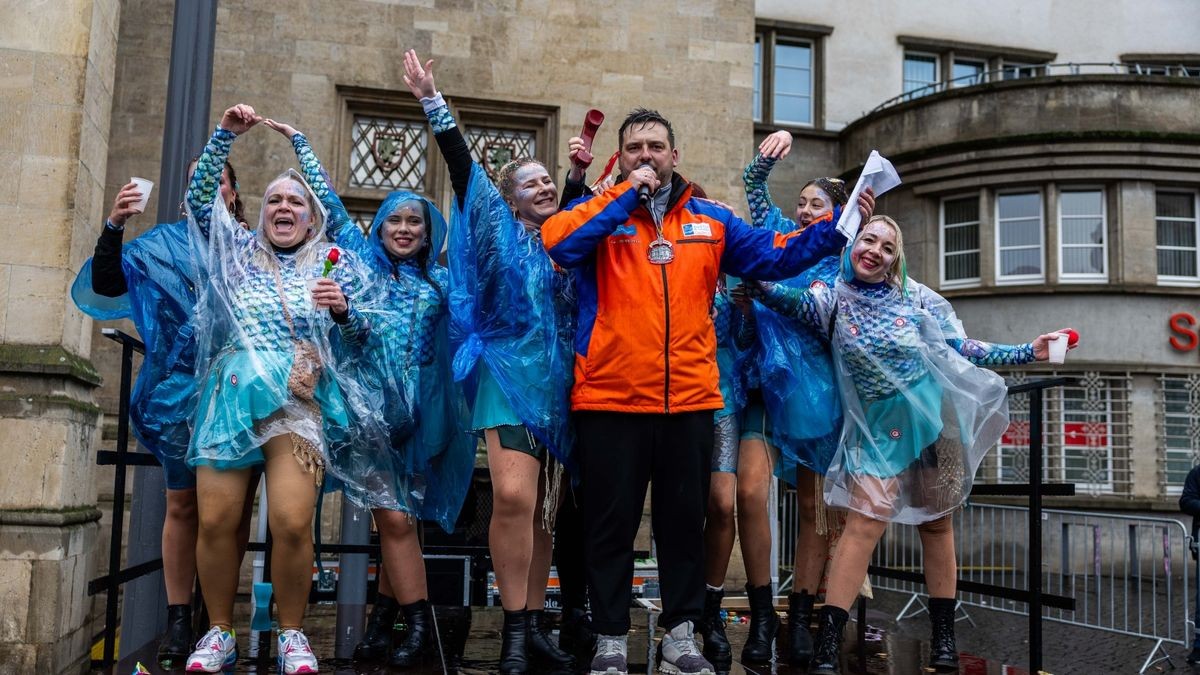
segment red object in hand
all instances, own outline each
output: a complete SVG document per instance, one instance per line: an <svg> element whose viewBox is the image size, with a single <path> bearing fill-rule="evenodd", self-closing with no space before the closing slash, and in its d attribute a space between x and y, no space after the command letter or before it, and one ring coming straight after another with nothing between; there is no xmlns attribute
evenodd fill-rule
<svg viewBox="0 0 1200 675"><path fill-rule="evenodd" d="M1068 346L1074 346L1079 340L1079 333L1073 329L1069 329L1065 332L1068 336Z"/></svg>
<svg viewBox="0 0 1200 675"><path fill-rule="evenodd" d="M592 162L594 158L590 151L594 140L595 135L605 118L604 114L600 111L596 109L590 109L585 116L583 130L580 137L585 142L585 148L577 153L575 161L581 168L587 168Z"/></svg>
<svg viewBox="0 0 1200 675"><path fill-rule="evenodd" d="M335 264L338 262L340 255L340 249L336 248L331 248L328 254L327 259L330 263Z"/></svg>

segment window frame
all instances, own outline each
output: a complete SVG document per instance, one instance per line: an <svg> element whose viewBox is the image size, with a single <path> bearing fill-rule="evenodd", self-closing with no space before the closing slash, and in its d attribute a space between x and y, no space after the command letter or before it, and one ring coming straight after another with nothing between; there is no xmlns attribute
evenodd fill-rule
<svg viewBox="0 0 1200 675"><path fill-rule="evenodd" d="M824 107L825 37L834 32L832 27L819 25L770 20L760 20L755 26L755 44L759 46L758 78L752 84L752 97L756 88L759 116L753 117L754 99L751 104L751 115L755 124L773 131L781 128L802 131L823 130L825 123ZM806 44L810 50L810 80L811 84L810 107L811 123L777 121L775 113L775 50L779 44L788 45Z"/></svg>
<svg viewBox="0 0 1200 675"><path fill-rule="evenodd" d="M949 59L949 70L946 74L945 83L947 88L962 88L985 83L987 81L988 67L988 60L985 58L970 57L954 53L951 53ZM966 63L970 63L982 66L976 83L969 84L955 83L954 68L959 62Z"/></svg>
<svg viewBox="0 0 1200 675"><path fill-rule="evenodd" d="M999 191L995 194L993 210L994 236L994 282L996 286L1037 284L1044 284L1046 280L1046 210L1045 187L1040 185L1032 188L1015 188ZM1021 275L1003 275L1001 239L1002 222L1000 216L1000 205L1003 197L1021 194L1037 194L1039 199L1039 227L1040 273L1036 275L1029 274ZM1029 248L1027 247L1009 247L1013 248Z"/></svg>
<svg viewBox="0 0 1200 675"><path fill-rule="evenodd" d="M943 196L939 202L939 280L941 289L953 289L977 287L982 283L983 257L982 214L983 208L981 192L972 192ZM978 275L972 278L947 280L946 275L947 270L946 259L946 214L945 205L947 201L967 199L972 197L977 200L977 219L975 223L979 245L974 251L977 257L977 265ZM955 251L956 255L970 253L970 251ZM964 227L967 223L956 223L955 227Z"/></svg>
<svg viewBox="0 0 1200 675"><path fill-rule="evenodd" d="M945 87L945 82L942 71L942 54L905 47L901 65L902 94L908 100L912 100L943 91ZM905 74L905 69L911 57L918 57L931 60L934 66L933 81L923 86L910 91L905 89L909 80Z"/></svg>
<svg viewBox="0 0 1200 675"><path fill-rule="evenodd" d="M1083 184L1085 185L1056 186L1056 210L1057 214L1056 227L1057 274L1059 283L1107 283L1109 279L1109 249L1108 194L1104 186ZM1103 273L1072 273L1064 272L1064 247L1079 248L1094 248L1095 245L1064 244L1062 201L1063 194L1073 192L1098 192L1100 196L1102 230L1103 236L1101 244Z"/></svg>
<svg viewBox="0 0 1200 675"><path fill-rule="evenodd" d="M1157 285L1183 287L1200 287L1200 190L1181 187L1156 187L1155 192L1155 218L1154 216L1156 240L1155 244L1156 272ZM1163 247L1158 244L1157 228L1159 217L1157 213L1157 202L1159 193L1180 194L1186 194L1192 196L1193 202L1193 216L1192 220L1196 243L1194 250L1197 272L1196 276L1162 275L1158 271L1157 253ZM1188 250L1183 247L1167 247L1172 250Z"/></svg>

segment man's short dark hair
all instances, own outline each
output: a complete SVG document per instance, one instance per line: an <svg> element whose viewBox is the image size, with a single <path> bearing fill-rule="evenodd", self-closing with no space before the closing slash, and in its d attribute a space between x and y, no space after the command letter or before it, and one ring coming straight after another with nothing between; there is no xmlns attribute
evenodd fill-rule
<svg viewBox="0 0 1200 675"><path fill-rule="evenodd" d="M658 123L666 128L670 147L674 149L675 139L672 124L661 114L655 110L643 108L636 108L629 113L623 122L619 130L619 145L623 147L626 130L635 124L643 127L650 124Z"/></svg>

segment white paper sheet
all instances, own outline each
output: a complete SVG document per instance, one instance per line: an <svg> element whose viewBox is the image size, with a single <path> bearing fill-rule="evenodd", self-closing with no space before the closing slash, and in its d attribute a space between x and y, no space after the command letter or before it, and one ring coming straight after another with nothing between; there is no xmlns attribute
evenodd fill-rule
<svg viewBox="0 0 1200 675"><path fill-rule="evenodd" d="M871 187L876 199L888 191L901 184L901 180L890 161L883 157L876 150L872 150L867 160L837 224L837 230L843 233L849 242L854 240L862 222L862 215L858 208L858 199L865 187Z"/></svg>

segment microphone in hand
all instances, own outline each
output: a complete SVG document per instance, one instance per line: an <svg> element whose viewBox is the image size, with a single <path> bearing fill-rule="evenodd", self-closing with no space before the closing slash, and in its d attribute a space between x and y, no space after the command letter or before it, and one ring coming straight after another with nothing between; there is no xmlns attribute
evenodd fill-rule
<svg viewBox="0 0 1200 675"><path fill-rule="evenodd" d="M651 199L651 190L649 184L643 184L638 189L638 196L639 204L647 207ZM653 167L648 163L644 163L638 167L638 170L645 169L653 170Z"/></svg>

